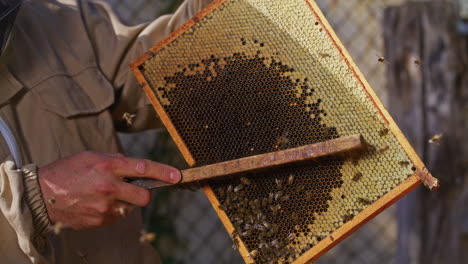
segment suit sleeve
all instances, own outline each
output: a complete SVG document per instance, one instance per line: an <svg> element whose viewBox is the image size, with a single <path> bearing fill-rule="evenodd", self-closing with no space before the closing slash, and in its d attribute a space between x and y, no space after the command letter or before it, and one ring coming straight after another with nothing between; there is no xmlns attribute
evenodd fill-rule
<svg viewBox="0 0 468 264"><path fill-rule="evenodd" d="M15 245L15 240L11 240L8 245L6 244L2 246L2 250L16 251L19 249L22 253L16 254L18 258L26 258L33 263L45 263L44 254L48 255L44 234L50 230L51 226L47 214L45 206L37 179L37 167L33 164L24 166L16 170L16 165L10 156L2 163L0 163L0 217L4 217L8 225L0 224L0 229L7 238L11 236L16 236L17 245Z"/></svg>
<svg viewBox="0 0 468 264"><path fill-rule="evenodd" d="M135 26L125 26L112 11L109 5L102 1L84 0L79 3L83 19L96 56L98 65L105 76L115 86L116 102L111 109L114 121L118 130L126 132L139 131L145 129L161 127L161 124L143 91L130 71L129 64L180 26L195 15L213 0L185 0L174 14L162 16L152 22ZM133 124L129 126L125 125L123 118L124 113L134 114Z"/></svg>

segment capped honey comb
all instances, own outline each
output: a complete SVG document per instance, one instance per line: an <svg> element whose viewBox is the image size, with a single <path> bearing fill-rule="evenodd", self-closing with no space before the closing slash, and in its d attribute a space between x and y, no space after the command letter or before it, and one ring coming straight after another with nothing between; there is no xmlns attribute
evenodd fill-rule
<svg viewBox="0 0 468 264"><path fill-rule="evenodd" d="M355 65L314 2L307 0L221 0L214 3L134 62L132 68L139 82L144 88L154 107L190 166L199 166L256 155L357 134L361 134L370 146L361 155L328 157L311 162L290 165L271 170L245 174L205 183L204 190L241 254L247 263L304 263L317 258L364 223L418 185L423 178L428 185L435 186L434 181Z"/></svg>

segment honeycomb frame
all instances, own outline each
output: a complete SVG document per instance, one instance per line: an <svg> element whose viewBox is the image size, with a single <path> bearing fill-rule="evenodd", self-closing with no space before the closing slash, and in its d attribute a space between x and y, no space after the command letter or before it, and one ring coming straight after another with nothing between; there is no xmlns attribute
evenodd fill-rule
<svg viewBox="0 0 468 264"><path fill-rule="evenodd" d="M436 186L436 181L426 169L424 165L397 126L365 79L324 17L317 5L312 0L294 0L294 2L306 3L315 20L315 24L333 46L340 59L344 62L351 75L356 79L365 95L368 102L375 111L375 114L396 141L396 145L400 145L411 164L412 171L410 176L400 182L383 195L371 202L362 210L340 225L337 229L321 238L312 246L304 252L297 254L301 256L292 259L291 263L305 263L310 260L315 260L366 222L400 198L418 186L422 181L430 187ZM185 33L193 34L192 28L203 22L203 19L228 2L244 2L240 0L219 0L214 2L162 41L153 47L134 62L131 67L139 83L144 89L160 118L170 133L189 166L198 165L190 148L184 140L183 131L178 130L160 97L157 93L152 81L146 76L143 69L145 64L160 53L168 49ZM231 235L235 229L232 221L225 210L221 209L223 203L210 184L206 184L203 188L207 196L227 230ZM248 255L252 252L243 240L239 239L239 250L246 263L253 263L254 259ZM284 260L280 262L286 263L290 261ZM322 56L331 56L328 53ZM209 125L204 125L207 130ZM245 41L241 39L243 46Z"/></svg>

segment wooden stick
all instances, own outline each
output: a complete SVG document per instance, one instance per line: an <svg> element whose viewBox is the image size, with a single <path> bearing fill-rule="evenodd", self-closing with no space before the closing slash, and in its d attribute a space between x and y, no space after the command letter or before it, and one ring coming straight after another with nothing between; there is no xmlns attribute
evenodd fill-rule
<svg viewBox="0 0 468 264"><path fill-rule="evenodd" d="M362 148L366 145L361 135L352 135L322 142L284 150L275 152L252 156L234 160L188 169L181 171L182 179L179 183L187 183L241 173L250 172L256 170L265 169L296 162L304 161L326 156ZM131 183L141 187L150 189L172 185L161 181L146 179L139 179L131 182Z"/></svg>

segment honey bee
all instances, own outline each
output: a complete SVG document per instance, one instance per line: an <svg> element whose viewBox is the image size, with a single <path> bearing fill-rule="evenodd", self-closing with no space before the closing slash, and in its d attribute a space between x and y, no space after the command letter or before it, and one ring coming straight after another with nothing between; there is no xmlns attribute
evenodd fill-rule
<svg viewBox="0 0 468 264"><path fill-rule="evenodd" d="M127 126L131 126L133 123L133 119L135 118L136 114L131 114L127 112L125 112L122 117L122 119L126 122Z"/></svg>
<svg viewBox="0 0 468 264"><path fill-rule="evenodd" d="M62 222L58 222L53 226L53 230L54 234L59 235L57 234L61 234L60 233L64 227L64 224Z"/></svg>
<svg viewBox="0 0 468 264"><path fill-rule="evenodd" d="M244 177L243 177L241 178L240 179L241 183L245 185L250 185L251 181L250 183L250 180Z"/></svg>
<svg viewBox="0 0 468 264"><path fill-rule="evenodd" d="M238 185L236 186L235 186L233 191L236 193L243 189L243 186L242 185Z"/></svg>
<svg viewBox="0 0 468 264"><path fill-rule="evenodd" d="M409 166L410 164L410 162L408 161L401 161L400 160L399 165L404 166Z"/></svg>
<svg viewBox="0 0 468 264"><path fill-rule="evenodd" d="M283 201L287 201L291 198L290 197L289 195L285 195L281 197L280 200L280 201L285 202Z"/></svg>
<svg viewBox="0 0 468 264"><path fill-rule="evenodd" d="M233 241L233 245L232 246L233 250L238 250L239 246L239 242L237 238L234 238Z"/></svg>
<svg viewBox="0 0 468 264"><path fill-rule="evenodd" d="M275 180L275 181L277 189L281 190L283 187L282 180L276 179Z"/></svg>
<svg viewBox="0 0 468 264"><path fill-rule="evenodd" d="M279 226L276 224L272 224L272 228L270 229L274 232L272 233L275 233L279 232Z"/></svg>
<svg viewBox="0 0 468 264"><path fill-rule="evenodd" d="M47 200L50 204L55 204L56 203L56 199L53 197L52 197Z"/></svg>
<svg viewBox="0 0 468 264"><path fill-rule="evenodd" d="M344 215L342 219L344 223L345 223L353 219L354 217L354 215L352 214L346 214L348 215Z"/></svg>
<svg viewBox="0 0 468 264"><path fill-rule="evenodd" d="M140 244L145 245L151 244L154 240L155 240L156 236L154 233L148 232L143 231L141 236L140 237L139 242L140 240Z"/></svg>
<svg viewBox="0 0 468 264"><path fill-rule="evenodd" d="M319 53L320 57L325 58L330 57L330 54L328 53Z"/></svg>
<svg viewBox="0 0 468 264"><path fill-rule="evenodd" d="M389 147L390 146L386 145L385 146L377 150L377 153L383 153L389 149Z"/></svg>
<svg viewBox="0 0 468 264"><path fill-rule="evenodd" d="M84 253L80 251L75 251L78 256L80 259L80 263L84 264L88 264L89 263L88 260L88 254L86 253Z"/></svg>
<svg viewBox="0 0 468 264"><path fill-rule="evenodd" d="M296 190L297 192L301 192L305 190L305 187L302 185L298 185L300 186L297 186Z"/></svg>
<svg viewBox="0 0 468 264"><path fill-rule="evenodd" d="M439 145L442 137L444 135L441 133L437 134L436 134L432 137L431 138L428 142L431 144Z"/></svg>
<svg viewBox="0 0 468 264"><path fill-rule="evenodd" d="M382 137L388 134L389 132L390 131L386 128L383 129L379 131L379 136Z"/></svg>
<svg viewBox="0 0 468 264"><path fill-rule="evenodd" d="M372 201L362 198L360 198L359 197L358 202L364 205L368 205L372 204Z"/></svg>
<svg viewBox="0 0 468 264"><path fill-rule="evenodd" d="M123 206L121 206L118 208L118 212L120 216L126 216L128 212L127 207Z"/></svg>
<svg viewBox="0 0 468 264"><path fill-rule="evenodd" d="M278 137L274 146L274 148L280 150L286 148L289 144L289 139L287 138L288 134L288 131L284 131L282 135Z"/></svg>
<svg viewBox="0 0 468 264"><path fill-rule="evenodd" d="M270 206L271 211L272 209L273 214L279 213L278 212L281 208L281 206L279 204L277 205Z"/></svg>
<svg viewBox="0 0 468 264"><path fill-rule="evenodd" d="M287 184L290 185L292 185L294 181L294 175L292 174L290 174L288 178Z"/></svg>
<svg viewBox="0 0 468 264"><path fill-rule="evenodd" d="M290 233L288 236L289 241L293 241L296 237L293 233Z"/></svg>
<svg viewBox="0 0 468 264"><path fill-rule="evenodd" d="M378 62L386 64L388 64L390 63L386 60L387 59L382 56L376 55L378 58Z"/></svg>
<svg viewBox="0 0 468 264"><path fill-rule="evenodd" d="M224 189L220 188L218 188L218 192L221 198L224 198L225 197L225 193Z"/></svg>
<svg viewBox="0 0 468 264"><path fill-rule="evenodd" d="M282 191L279 191L275 194L274 199L276 201L282 197L283 193Z"/></svg>
<svg viewBox="0 0 468 264"><path fill-rule="evenodd" d="M279 242L276 240L274 240L270 242L271 247L279 248Z"/></svg>
<svg viewBox="0 0 468 264"><path fill-rule="evenodd" d="M299 217L297 213L295 211L293 214L292 212L291 218L295 221L299 220Z"/></svg>
<svg viewBox="0 0 468 264"><path fill-rule="evenodd" d="M363 174L361 172L357 172L353 177L352 180L354 181L358 181L362 178Z"/></svg>
<svg viewBox="0 0 468 264"><path fill-rule="evenodd" d="M251 231L249 230L248 230L244 231L244 232L240 234L240 236L245 237L250 236L251 235Z"/></svg>
<svg viewBox="0 0 468 264"><path fill-rule="evenodd" d="M254 224L254 227L256 230L263 231L267 229L262 225L260 224Z"/></svg>
<svg viewBox="0 0 468 264"><path fill-rule="evenodd" d="M254 250L250 252L248 252L250 253L246 256L250 258L255 258L258 254L258 250Z"/></svg>
<svg viewBox="0 0 468 264"><path fill-rule="evenodd" d="M421 64L422 66L423 62L422 60L415 59L417 60L414 60L414 62L415 64L420 66Z"/></svg>

